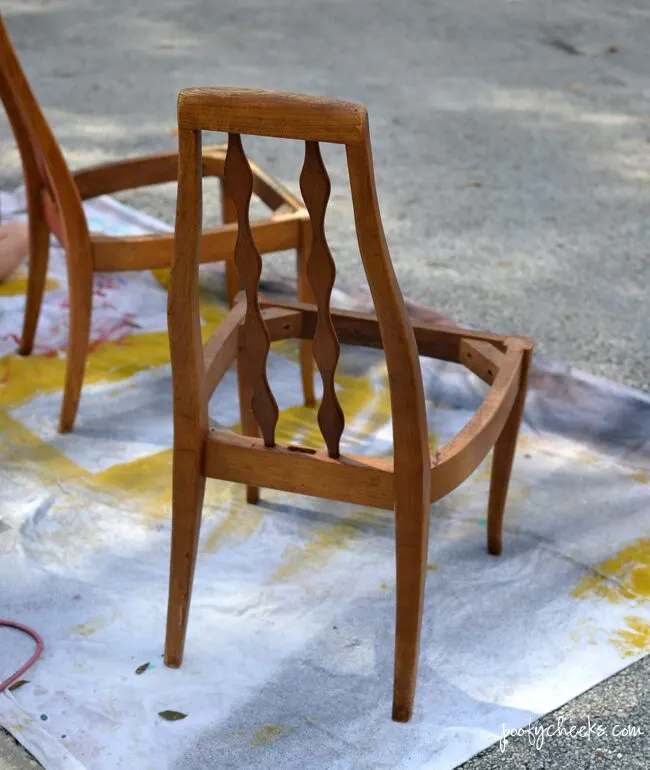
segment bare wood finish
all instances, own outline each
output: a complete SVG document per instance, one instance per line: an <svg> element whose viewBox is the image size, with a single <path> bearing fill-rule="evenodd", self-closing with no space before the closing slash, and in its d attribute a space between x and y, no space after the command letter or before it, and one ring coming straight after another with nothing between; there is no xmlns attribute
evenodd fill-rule
<svg viewBox="0 0 650 770"><path fill-rule="evenodd" d="M507 418L504 428L496 440L494 447L487 520L488 551L494 555L500 555L502 550L502 538L503 520L508 489L520 426L523 417L528 381L528 377L532 356L532 345L523 345L521 349L521 367L519 384L511 411Z"/></svg>
<svg viewBox="0 0 650 770"><path fill-rule="evenodd" d="M171 233L160 235L127 236L119 238L97 235L91 236L95 258L95 272L113 271L127 271L171 267L174 244L174 237ZM251 228L260 252L264 254L293 248L300 238L300 217L294 213L273 219L263 220L251 223ZM216 228L206 229L202 234L200 249L200 260L202 264L220 261L215 259L215 254L232 254L236 243L238 228L236 223ZM237 284L227 285L230 302L238 290ZM228 259L226 265L228 270L232 262Z"/></svg>
<svg viewBox="0 0 650 770"><path fill-rule="evenodd" d="M0 92L20 153L25 183L30 236L28 284L23 332L19 352L27 356L33 349L47 273L49 237L53 232L66 250L68 274L70 315L63 400L59 427L62 432L72 431L78 410L88 352L92 309L93 274L104 271L143 270L170 267L173 255L173 236L169 234L116 238L90 234L81 201L108 193L178 180L178 154L173 152L105 163L72 173L27 81L0 13ZM282 213L252 224L253 234L261 253L301 248L304 211L299 201L252 161L252 191L274 212ZM231 289L233 284L232 257L237 236L237 224L206 231L200 245L201 262L225 261ZM200 163L203 176L223 178L226 150L224 145L204 147ZM310 361L303 364L306 400L313 398L313 378Z"/></svg>
<svg viewBox="0 0 650 770"><path fill-rule="evenodd" d="M297 298L299 302L313 303L315 299L307 274L307 263L312 240L310 219L308 217L301 222L301 245L297 252ZM300 363L305 406L312 407L316 404L314 385L314 378L313 345L311 337L300 339Z"/></svg>
<svg viewBox="0 0 650 770"><path fill-rule="evenodd" d="M177 207L176 230L185 236L176 240L175 257L171 272L168 299L168 322L172 371L174 442L172 496L172 533L171 556L175 569L171 579L166 638L176 640L176 644L166 645L165 661L168 666L180 666L188 618L205 486L205 477L201 470L204 438L208 430L208 420L206 378L215 377L219 353L214 344L208 347L208 366L206 371L202 342L199 309L199 284L198 279L199 247L202 222L201 135L196 131L180 130L179 135L179 196L186 204ZM224 330L226 340L231 336ZM238 320L236 312L232 323Z"/></svg>
<svg viewBox="0 0 650 770"><path fill-rule="evenodd" d="M503 513L526 390L526 376L532 349L530 340L433 324L410 323L391 263L379 213L366 111L362 106L303 96L231 89L189 89L179 95L179 133L183 184L179 192L172 288L176 312L169 317L173 370L179 383L187 370L204 372L203 354L195 342L181 349L181 342L197 324L196 274L199 262L200 198L193 180L201 173L197 139L202 129L231 132L226 182L239 218L238 264L248 306L232 312L206 349L210 353L203 380L190 374L191 394L174 391L175 433L175 469L174 507L174 534L172 550L166 660L172 665L180 665L191 589L191 568L196 556L196 479L211 477L241 483L258 493L259 486L395 510L397 587L393 719L408 722L413 710L427 561L430 504L461 484L494 447L488 521L488 550L500 553ZM320 424L328 451L298 446L280 446L252 435L239 436L229 431L207 431L201 422L210 389L235 356L241 361L253 353L258 364L239 391L248 399L252 382L265 384L259 365L268 351L268 340L291 335L310 345L323 375L325 393ZM308 146L300 184L310 218L301 222L302 236L299 264L298 302L268 302L257 297L260 262L246 219L251 184L239 138L240 132L305 140ZM391 399L394 451L392 460L340 455L341 427L333 387L339 341L385 350ZM330 310L330 300L335 268L325 239L323 223L330 186L316 142L327 141L345 144L360 253L375 307L376 315ZM491 386L483 403L458 435L437 453L430 454L419 354L462 363ZM253 336L245 330L250 318L254 324ZM185 484L191 486L186 497L181 493ZM188 459L187 445L192 447L192 463Z"/></svg>
<svg viewBox="0 0 650 770"><path fill-rule="evenodd" d="M222 219L224 225L233 227L235 234L237 230L237 211L231 198L226 194L225 184L222 178L220 184ZM232 307L234 300L240 289L240 285L236 267L233 261L226 262L226 285L229 304ZM260 239L259 234L256 240L259 249L263 254L263 249L259 246ZM234 252L234 244L231 251Z"/></svg>
<svg viewBox="0 0 650 770"><path fill-rule="evenodd" d="M239 345L239 338L240 326L246 312L246 301L244 300L234 305L222 322L208 340L203 347L204 371L204 385L207 398L211 396L217 386L236 357Z"/></svg>
<svg viewBox="0 0 650 770"><path fill-rule="evenodd" d="M253 89L231 88L210 89L198 88L182 89L179 98L179 125L186 127L201 126L203 130L293 139L318 142L359 143L363 141L367 115L365 107L349 102L325 98Z"/></svg>
<svg viewBox="0 0 650 770"><path fill-rule="evenodd" d="M247 304L245 298L238 300L221 323L203 346L203 350L206 394L209 398L237 356L241 341L241 326L245 316ZM270 308L262 311L261 315L272 341L295 338L300 336L302 329L302 318L300 313L279 308Z"/></svg>
<svg viewBox="0 0 650 770"><path fill-rule="evenodd" d="M288 311L281 308L270 308L262 310L262 317L270 337L271 341L300 338L302 331L302 316L299 312L293 311Z"/></svg>
<svg viewBox="0 0 650 770"><path fill-rule="evenodd" d="M393 506L393 476L365 458L350 457L330 458L326 452L313 450L299 445L277 446L269 453L261 440L240 436L229 431L211 431L206 438L203 466L205 476L247 484L258 484L265 487L333 500L365 505L391 510Z"/></svg>
<svg viewBox="0 0 650 770"><path fill-rule="evenodd" d="M498 351L505 351L505 336L434 323L412 323L419 355L448 361L461 362L460 348L463 340L472 341L487 342ZM332 321L340 343L378 349L382 349L381 330L375 314L335 309L331 311ZM263 308L271 306L300 311L303 315L303 337L312 338L316 328L318 309L312 304L277 299L271 302L261 298L260 304Z"/></svg>
<svg viewBox="0 0 650 770"><path fill-rule="evenodd" d="M305 142L305 159L300 179L301 192L311 219L311 244L306 267L306 273L318 310L317 320L313 338L313 357L321 373L323 384L323 395L318 412L318 423L332 459L340 456L340 440L344 427L344 414L335 392L335 374L340 352L340 347L330 315L330 299L335 280L335 266L325 235L325 214L331 186L317 142Z"/></svg>
<svg viewBox="0 0 650 770"><path fill-rule="evenodd" d="M262 260L252 235L249 218L249 207L252 194L252 173L243 149L240 136L236 134L229 134L228 150L226 159L224 180L228 197L233 201L238 217L238 232L234 258L240 282L244 287L247 302L246 315L240 332L241 350L239 365L246 371L244 376L252 391L251 407L263 436L266 447L275 446L275 429L278 420L279 410L266 376L266 362L270 348L270 338L261 314L258 295L258 289L262 266Z"/></svg>
<svg viewBox="0 0 650 770"><path fill-rule="evenodd" d="M240 363L237 367L238 396L239 400L241 430L244 435L251 437L257 437L259 433L257 422L252 410L253 391L245 378L245 363ZM227 194L225 180L222 178L220 185L222 213L222 219L225 226L237 222L237 211L233 201ZM226 281L228 297L231 305L240 289L240 283L237 269L234 261L229 261L226 265ZM260 489L256 486L246 486L246 499L248 503L255 504L259 501Z"/></svg>

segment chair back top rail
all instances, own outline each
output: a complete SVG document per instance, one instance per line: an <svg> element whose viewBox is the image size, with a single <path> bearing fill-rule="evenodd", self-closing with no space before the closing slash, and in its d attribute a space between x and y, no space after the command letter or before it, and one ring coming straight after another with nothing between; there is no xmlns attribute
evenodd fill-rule
<svg viewBox="0 0 650 770"><path fill-rule="evenodd" d="M351 102L309 95L242 88L190 88L181 90L178 101L179 128L292 139L307 141L350 144L363 142L367 121L367 112L364 106Z"/></svg>

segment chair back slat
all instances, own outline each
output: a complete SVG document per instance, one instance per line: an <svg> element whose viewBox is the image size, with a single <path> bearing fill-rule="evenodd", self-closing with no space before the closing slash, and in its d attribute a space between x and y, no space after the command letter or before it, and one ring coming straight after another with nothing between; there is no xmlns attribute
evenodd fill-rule
<svg viewBox="0 0 650 770"><path fill-rule="evenodd" d="M266 364L270 346L270 337L262 316L259 304L258 287L262 269L262 259L251 232L249 209L253 191L253 175L247 158L244 152L239 134L229 134L224 173L224 182L227 195L233 202L237 213L238 231L234 254L234 259L240 282L245 291L247 304L246 313L240 333L240 354L237 364L243 368L242 375L247 383L252 396L251 408L259 426L266 446L271 447L275 446L275 431L279 415L279 409L267 379Z"/></svg>
<svg viewBox="0 0 650 770"><path fill-rule="evenodd" d="M305 157L300 179L300 187L306 207L310 215L312 235L308 253L306 272L318 309L318 316L313 341L313 355L321 375L323 384L323 394L318 413L318 423L331 458L340 457L340 441L344 426L344 414L336 394L335 385L335 374L340 352L340 345L331 319L330 300L336 276L335 263L329 248L324 230L326 209L330 194L331 184L317 142L307 141L305 145Z"/></svg>

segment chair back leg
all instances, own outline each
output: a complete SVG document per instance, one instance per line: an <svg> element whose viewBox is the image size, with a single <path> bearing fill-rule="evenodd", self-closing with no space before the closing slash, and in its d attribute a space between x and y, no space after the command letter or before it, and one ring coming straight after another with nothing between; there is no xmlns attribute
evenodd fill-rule
<svg viewBox="0 0 650 770"><path fill-rule="evenodd" d="M505 507L521 421L523 416L527 387L528 374L532 353L532 345L527 345L523 352L522 366L518 391L515 402L501 434L496 443L493 450L492 466L487 517L487 545L489 554L500 555L502 550L502 532Z"/></svg>
<svg viewBox="0 0 650 770"><path fill-rule="evenodd" d="M28 269L28 276L25 312L22 337L19 349L19 354L25 356L31 354L38 324L46 280L49 257L49 245L50 233L45 218L41 201L37 196L28 194L29 199L28 212L29 244Z"/></svg>
<svg viewBox="0 0 650 770"><path fill-rule="evenodd" d="M393 706L392 719L399 722L408 722L412 715L416 684L427 567L430 506L428 484L423 480L422 488L397 491L395 508L396 564L396 620ZM395 479L396 490L400 482L396 474ZM423 460L428 467L428 455Z"/></svg>

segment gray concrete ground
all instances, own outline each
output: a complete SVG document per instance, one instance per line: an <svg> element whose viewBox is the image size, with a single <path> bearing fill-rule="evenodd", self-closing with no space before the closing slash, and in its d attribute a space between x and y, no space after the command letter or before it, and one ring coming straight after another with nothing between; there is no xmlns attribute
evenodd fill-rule
<svg viewBox="0 0 650 770"><path fill-rule="evenodd" d="M381 204L389 243L404 293L467 324L533 335L541 352L636 387L650 388L650 303L643 300L650 275L647 253L650 231L650 8L648 0L465 0L401 0L220 0L145 0L3 0L3 12L36 92L73 166L174 147L175 98L182 86L220 84L305 91L361 101L369 107ZM580 724L590 717L643 727L645 737L593 740L548 739L540 752L519 738L502 754L497 745L465 768L646 768L650 706L647 683L650 668L645 660L565 707L566 722ZM328 227L342 282L361 282L341 153L325 152L334 185ZM291 143L260 139L245 144L251 155L296 191L301 149ZM122 199L172 221L174 190L170 186L124 195ZM0 186L7 188L19 180L19 168L5 124L0 125ZM11 745L0 738L0 768L23 766L11 754ZM292 268L287 257L278 260L287 272Z"/></svg>

